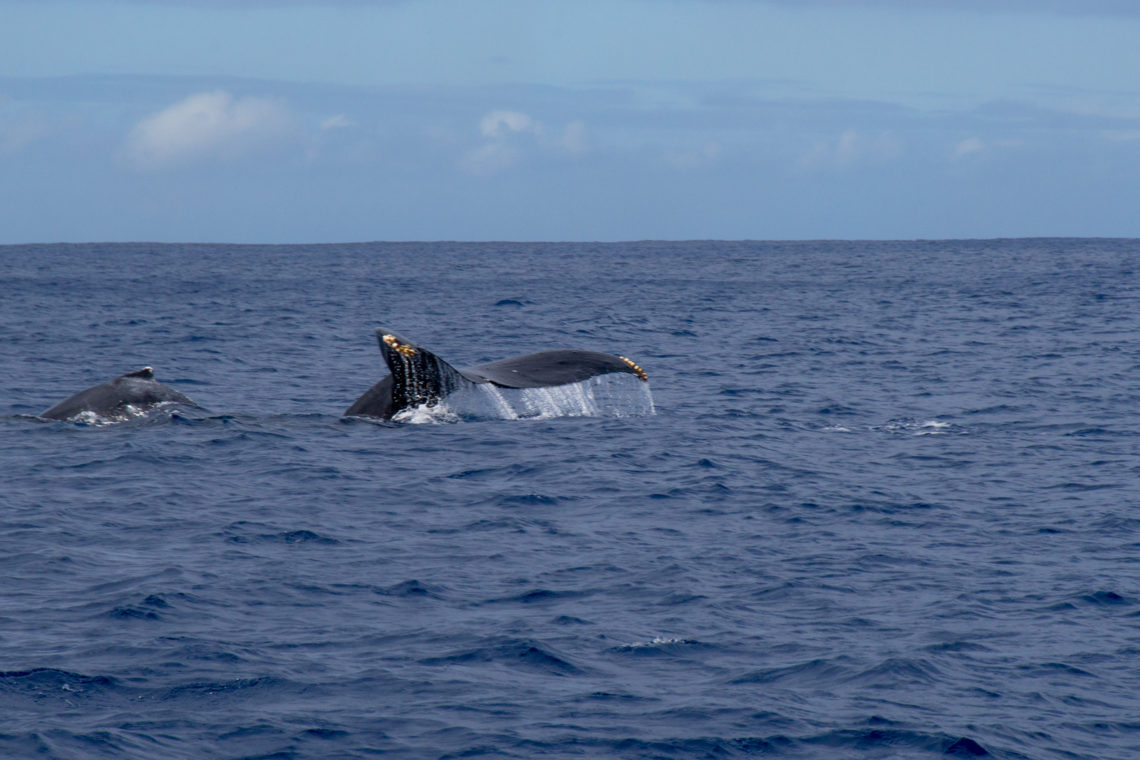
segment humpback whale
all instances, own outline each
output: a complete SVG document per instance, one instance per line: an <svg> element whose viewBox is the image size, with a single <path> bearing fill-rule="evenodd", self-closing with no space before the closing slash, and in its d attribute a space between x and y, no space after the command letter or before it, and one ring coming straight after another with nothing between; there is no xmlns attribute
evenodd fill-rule
<svg viewBox="0 0 1140 760"><path fill-rule="evenodd" d="M393 333L380 328L376 332L381 353L390 373L365 392L345 411L345 416L360 416L388 420L403 409L423 405L433 407L451 393L484 384L513 389L544 388L575 383L608 373L629 373L646 383L648 379L643 369L628 358L599 352L578 350L555 350L529 354L463 369L457 369L427 350Z"/></svg>
<svg viewBox="0 0 1140 760"><path fill-rule="evenodd" d="M105 419L122 419L142 413L157 404L165 402L176 402L195 407L199 406L181 393L156 381L151 367L147 366L139 370L125 374L110 381L79 392L43 412L40 416L47 419L68 420L84 413L89 413Z"/></svg>

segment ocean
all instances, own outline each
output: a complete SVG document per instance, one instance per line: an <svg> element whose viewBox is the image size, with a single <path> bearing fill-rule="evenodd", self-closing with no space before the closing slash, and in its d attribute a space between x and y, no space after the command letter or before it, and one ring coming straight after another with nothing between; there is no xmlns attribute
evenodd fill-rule
<svg viewBox="0 0 1140 760"><path fill-rule="evenodd" d="M430 243L273 246L126 244L0 246L0 756L15 758L1002 758L1128 760L1140 753L1140 240L1021 239L965 241L845 242ZM541 411L517 420L452 412L387 423L342 416L350 403L385 374L375 329L394 330L460 367L551 348L580 348L628 356L649 374L645 403ZM47 421L36 415L75 392L145 366L203 408L169 407L117 424Z"/></svg>

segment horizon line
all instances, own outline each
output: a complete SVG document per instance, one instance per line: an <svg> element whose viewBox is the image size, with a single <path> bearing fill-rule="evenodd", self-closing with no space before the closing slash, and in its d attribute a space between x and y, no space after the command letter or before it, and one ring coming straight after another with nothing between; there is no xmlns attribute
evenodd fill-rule
<svg viewBox="0 0 1140 760"><path fill-rule="evenodd" d="M658 238L541 240L537 239L415 239L276 242L237 242L220 240L216 241L102 240L78 241L33 241L0 243L0 248L26 247L123 245L128 246L215 246L256 247L397 245L429 245L452 244L481 245L562 245L572 244L615 245L643 243L829 243L976 242L1048 240L1073 240L1140 241L1140 236L1081 235L1034 235L1014 236L959 237L837 238L826 237L816 238Z"/></svg>

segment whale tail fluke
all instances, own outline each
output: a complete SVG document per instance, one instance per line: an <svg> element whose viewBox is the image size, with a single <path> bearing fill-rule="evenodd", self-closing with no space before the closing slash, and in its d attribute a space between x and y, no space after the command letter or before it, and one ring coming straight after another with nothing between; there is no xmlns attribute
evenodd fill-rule
<svg viewBox="0 0 1140 760"><path fill-rule="evenodd" d="M377 329L377 335L382 355L391 372L393 402L398 409L424 405L434 408L441 399L458 390L473 385L461 372L430 351L384 329Z"/></svg>
<svg viewBox="0 0 1140 760"><path fill-rule="evenodd" d="M461 369L457 369L433 353L393 332L381 328L376 331L380 351L391 373L371 387L345 412L346 416L359 416L388 419L405 409L420 407L435 407L450 394L480 386L520 390L550 388L578 383L605 374L624 373L633 375L645 383L648 379L645 370L628 358L593 351L557 350L540 352Z"/></svg>

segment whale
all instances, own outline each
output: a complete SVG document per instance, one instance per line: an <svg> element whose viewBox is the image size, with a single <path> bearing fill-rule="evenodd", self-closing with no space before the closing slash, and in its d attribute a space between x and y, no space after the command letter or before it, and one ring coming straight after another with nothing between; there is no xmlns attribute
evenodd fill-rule
<svg viewBox="0 0 1140 760"><path fill-rule="evenodd" d="M576 383L609 373L628 373L647 383L649 378L641 367L626 357L586 350L552 350L524 355L461 369L457 369L430 351L390 331L380 328L375 330L381 354L390 373L363 393L344 413L347 417L366 417L388 421L402 410L420 406L435 407L451 393L485 384L510 389L546 388Z"/></svg>
<svg viewBox="0 0 1140 760"><path fill-rule="evenodd" d="M56 420L71 420L87 414L109 420L120 420L143 414L156 405L167 402L174 402L193 407L199 406L183 394L155 380L152 367L146 366L139 370L122 375L112 380L76 393L40 414L42 418Z"/></svg>

